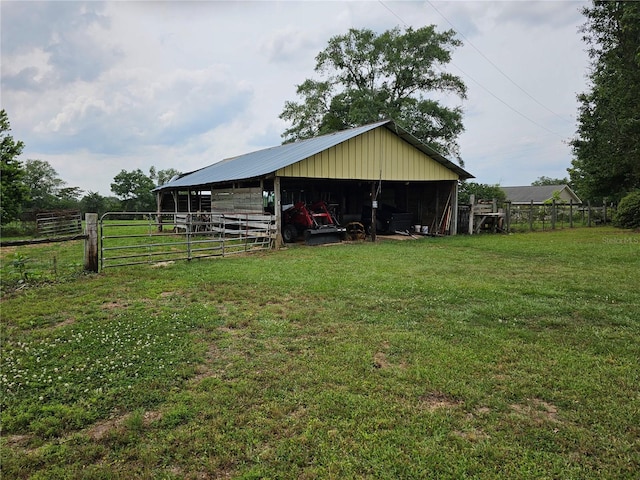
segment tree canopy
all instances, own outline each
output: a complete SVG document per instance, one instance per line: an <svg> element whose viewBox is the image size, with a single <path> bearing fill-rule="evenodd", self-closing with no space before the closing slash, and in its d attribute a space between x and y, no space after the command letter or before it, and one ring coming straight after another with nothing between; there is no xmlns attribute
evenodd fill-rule
<svg viewBox="0 0 640 480"><path fill-rule="evenodd" d="M380 34L368 29L350 29L347 34L332 37L325 49L316 56L315 71L322 75L322 80L307 79L297 87L297 95L303 100L299 103L287 100L280 117L292 124L282 135L285 143L358 126L388 118L392 118L415 136L444 155L455 157L461 162L457 137L463 130L461 107L447 107L428 94L453 94L460 98L466 98L466 87L460 78L444 71L443 67L450 61L452 50L461 45L453 30L438 33L432 25L416 29L408 28L403 32L397 27Z"/></svg>
<svg viewBox="0 0 640 480"><path fill-rule="evenodd" d="M155 184L151 178L143 173L139 168L130 172L123 170L114 177L114 182L111 183L111 190L116 196L122 200L125 211L153 211L156 207L154 194L150 191L155 188Z"/></svg>
<svg viewBox="0 0 640 480"><path fill-rule="evenodd" d="M26 187L23 182L24 170L22 163L16 158L21 154L24 147L24 143L20 141L15 141L9 133L11 129L9 120L6 112L4 109L0 111L0 145L1 159L0 182L0 224L4 225L16 219L20 212L23 200L27 197L28 192Z"/></svg>
<svg viewBox="0 0 640 480"><path fill-rule="evenodd" d="M531 183L531 186L542 186L563 185L569 185L570 181L566 178L554 178L545 176L541 176L536 180Z"/></svg>
<svg viewBox="0 0 640 480"><path fill-rule="evenodd" d="M161 186L167 183L175 176L181 174L181 172L174 168L170 168L161 170L156 170L155 166L151 166L149 170L149 178L155 182L156 182L157 186Z"/></svg>
<svg viewBox="0 0 640 480"><path fill-rule="evenodd" d="M499 203L503 203L506 199L506 194L498 184L495 185L483 184L472 182L463 182L460 184L459 191L458 200L461 205L469 204L471 194L475 195L475 200L491 200L495 199Z"/></svg>
<svg viewBox="0 0 640 480"><path fill-rule="evenodd" d="M606 197L613 200L619 200L628 192L640 188L640 2L616 1L594 1L592 5L583 9L587 21L582 30L591 60L590 78L590 91L578 95L579 105L577 134L571 143L574 157L569 171L572 183L581 197L594 200Z"/></svg>

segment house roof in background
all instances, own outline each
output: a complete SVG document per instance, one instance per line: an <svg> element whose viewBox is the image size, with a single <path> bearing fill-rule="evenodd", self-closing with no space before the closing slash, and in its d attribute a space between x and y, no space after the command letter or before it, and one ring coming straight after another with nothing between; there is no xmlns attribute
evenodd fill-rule
<svg viewBox="0 0 640 480"><path fill-rule="evenodd" d="M155 189L155 191L204 186L219 183L256 178L269 174L305 159L357 136L380 127L385 127L442 165L458 174L461 179L475 178L471 174L452 162L430 147L422 142L391 120L385 120L379 122L308 139L269 148L226 159L189 173L184 174Z"/></svg>
<svg viewBox="0 0 640 480"><path fill-rule="evenodd" d="M501 187L507 196L507 200L513 203L529 203L532 201L537 204L552 200L555 192L559 192L561 199L566 201L573 200L574 203L582 203L579 198L568 185L544 185L542 186L523 186Z"/></svg>

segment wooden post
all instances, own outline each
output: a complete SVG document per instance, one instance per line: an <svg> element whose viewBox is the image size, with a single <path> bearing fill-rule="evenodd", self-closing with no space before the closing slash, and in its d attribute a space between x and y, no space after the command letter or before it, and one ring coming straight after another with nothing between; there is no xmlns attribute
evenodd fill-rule
<svg viewBox="0 0 640 480"><path fill-rule="evenodd" d="M281 184L280 177L276 176L274 179L274 204L275 226L276 233L275 246L277 248L283 247L282 226L282 216L281 193Z"/></svg>
<svg viewBox="0 0 640 480"><path fill-rule="evenodd" d="M505 229L507 233L510 233L511 215L511 201L506 201L505 204Z"/></svg>
<svg viewBox="0 0 640 480"><path fill-rule="evenodd" d="M156 194L156 202L157 206L156 210L157 228L158 233L162 233L163 229L162 220L162 215L161 208L163 192L159 191Z"/></svg>
<svg viewBox="0 0 640 480"><path fill-rule="evenodd" d="M451 230L450 235L457 235L458 221L458 181L454 181L452 188L452 213L451 226Z"/></svg>
<svg viewBox="0 0 640 480"><path fill-rule="evenodd" d="M606 225L607 221L607 199L605 196L603 199L603 224Z"/></svg>
<svg viewBox="0 0 640 480"><path fill-rule="evenodd" d="M475 207L476 201L476 196L473 192L469 197L469 235L473 235L473 208Z"/></svg>
<svg viewBox="0 0 640 480"><path fill-rule="evenodd" d="M591 209L590 199L587 203L587 226L590 227L591 227L591 216L592 218Z"/></svg>
<svg viewBox="0 0 640 480"><path fill-rule="evenodd" d="M530 203L529 219L529 223L530 231L533 231L533 210L534 202L532 199Z"/></svg>
<svg viewBox="0 0 640 480"><path fill-rule="evenodd" d="M98 257L98 214L94 213L85 213L86 230L85 233L86 234L84 250L84 267L85 271L94 272L99 272Z"/></svg>
<svg viewBox="0 0 640 480"><path fill-rule="evenodd" d="M376 182L372 182L371 191L371 241L376 243L376 230L377 208Z"/></svg>
<svg viewBox="0 0 640 480"><path fill-rule="evenodd" d="M551 210L552 208L551 215L551 229L555 231L556 226L557 208L557 204L555 199L552 199Z"/></svg>
<svg viewBox="0 0 640 480"><path fill-rule="evenodd" d="M569 218L569 222L570 228L573 228L573 201L574 200L570 199L570 203Z"/></svg>

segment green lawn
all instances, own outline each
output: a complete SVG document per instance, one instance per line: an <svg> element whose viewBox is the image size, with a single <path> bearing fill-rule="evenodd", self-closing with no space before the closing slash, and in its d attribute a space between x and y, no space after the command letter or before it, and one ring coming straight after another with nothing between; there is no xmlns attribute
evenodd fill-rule
<svg viewBox="0 0 640 480"><path fill-rule="evenodd" d="M342 478L520 478L603 479L638 478L640 455L640 234L601 227L528 234L467 236L312 247L295 246L279 251L171 264L108 269L105 274L67 276L49 284L28 284L2 297L2 357L0 381L2 478L261 478L284 479ZM4 251L3 271L21 252Z"/></svg>

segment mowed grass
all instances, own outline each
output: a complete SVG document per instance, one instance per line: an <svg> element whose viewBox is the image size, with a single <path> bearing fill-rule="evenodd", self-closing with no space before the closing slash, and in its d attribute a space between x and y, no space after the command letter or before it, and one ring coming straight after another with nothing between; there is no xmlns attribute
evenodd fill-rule
<svg viewBox="0 0 640 480"><path fill-rule="evenodd" d="M637 478L640 470L640 234L604 227L504 236L494 235L302 247L230 258L112 269L104 273L18 290L2 299L2 478L296 478L557 478L568 479Z"/></svg>

